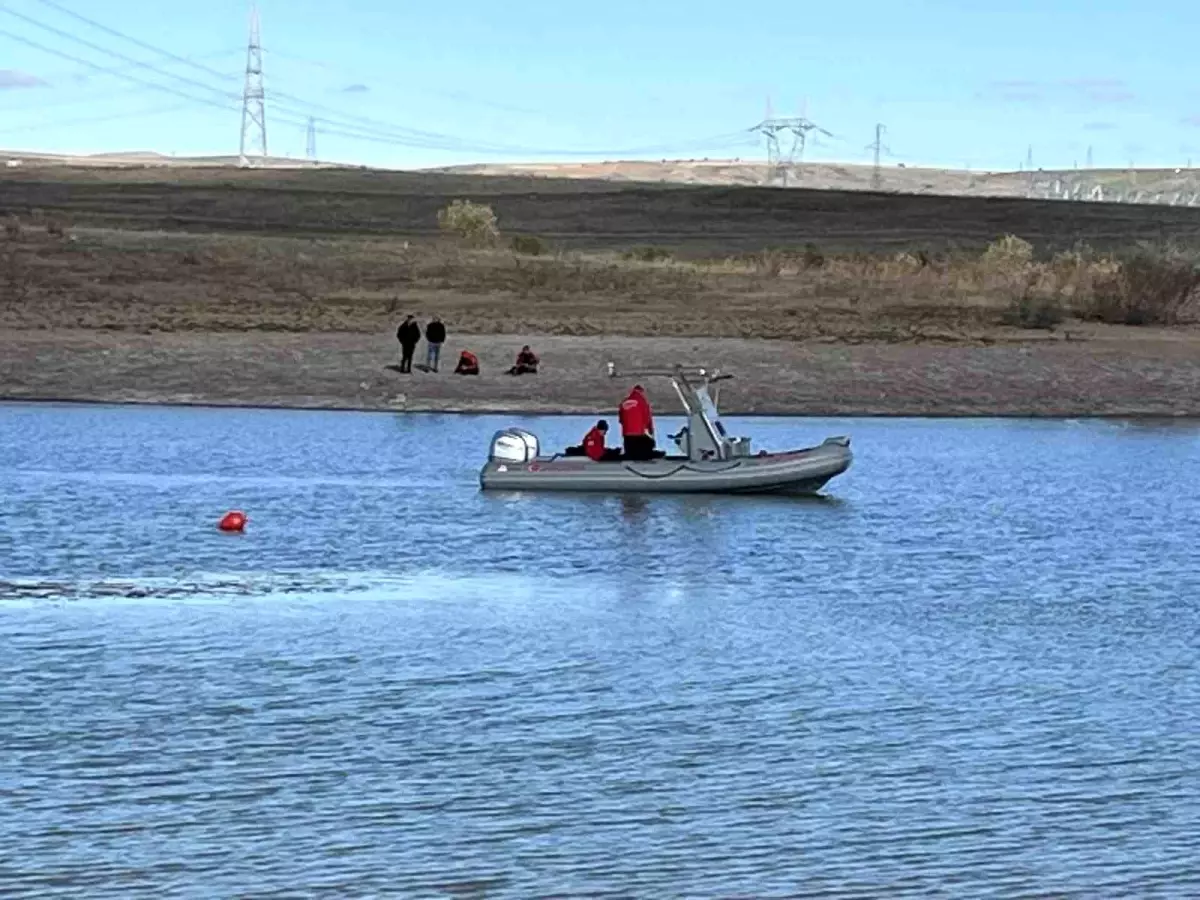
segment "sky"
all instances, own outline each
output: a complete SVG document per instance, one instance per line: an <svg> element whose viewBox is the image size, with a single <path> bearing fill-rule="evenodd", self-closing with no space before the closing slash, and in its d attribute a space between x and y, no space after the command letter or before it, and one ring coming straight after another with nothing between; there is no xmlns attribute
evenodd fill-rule
<svg viewBox="0 0 1200 900"><path fill-rule="evenodd" d="M1097 167L1200 165L1200 5L1188 0L958 0L923 0L816 4L785 0L608 0L602 4L541 0L413 2L409 0L259 0L269 152L303 158L308 118L314 117L320 160L399 168L483 162L685 158L764 159L765 143L751 128L767 115L804 115L831 135L810 137L805 159L869 163L876 123L884 124L885 162L993 170L1021 168L1031 153L1035 168L1085 167L1089 151ZM0 148L70 153L151 150L182 155L237 153L250 14L248 0L0 0Z"/></svg>

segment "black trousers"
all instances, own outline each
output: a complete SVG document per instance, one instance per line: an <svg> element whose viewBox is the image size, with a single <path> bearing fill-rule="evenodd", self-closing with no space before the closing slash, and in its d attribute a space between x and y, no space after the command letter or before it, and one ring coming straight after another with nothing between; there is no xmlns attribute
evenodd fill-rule
<svg viewBox="0 0 1200 900"><path fill-rule="evenodd" d="M415 349L415 345L401 344L401 355L400 372L411 372L412 368L412 360Z"/></svg>
<svg viewBox="0 0 1200 900"><path fill-rule="evenodd" d="M653 437L646 435L638 435L634 436L624 436L623 441L625 458L632 460L649 460L655 458L655 443Z"/></svg>

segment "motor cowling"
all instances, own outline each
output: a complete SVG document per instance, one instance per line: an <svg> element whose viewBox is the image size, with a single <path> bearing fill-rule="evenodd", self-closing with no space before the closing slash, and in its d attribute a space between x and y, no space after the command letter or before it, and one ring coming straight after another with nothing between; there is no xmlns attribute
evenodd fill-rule
<svg viewBox="0 0 1200 900"><path fill-rule="evenodd" d="M521 428L508 428L495 432L491 444L490 459L497 462L518 464L532 461L539 455L540 445L537 436Z"/></svg>

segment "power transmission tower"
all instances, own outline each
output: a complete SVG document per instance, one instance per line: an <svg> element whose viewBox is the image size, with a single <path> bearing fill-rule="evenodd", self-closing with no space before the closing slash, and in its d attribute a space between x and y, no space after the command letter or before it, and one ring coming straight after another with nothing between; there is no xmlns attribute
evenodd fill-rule
<svg viewBox="0 0 1200 900"><path fill-rule="evenodd" d="M777 177L782 185L786 187L789 171L794 170L799 176L799 165L802 160L809 132L815 131L830 137L835 135L802 116L792 117L776 117L771 115L768 107L768 117L748 130L763 133L767 145L768 167L767 184L773 183ZM780 141L780 135L791 135L792 140L789 148L785 154Z"/></svg>
<svg viewBox="0 0 1200 900"><path fill-rule="evenodd" d="M308 159L315 162L317 159L316 139L317 141L316 121L314 117L310 116L307 123L306 142L306 155Z"/></svg>
<svg viewBox="0 0 1200 900"><path fill-rule="evenodd" d="M252 127L257 128L260 154L264 161L267 156L267 131L265 115L265 93L263 79L262 52L260 37L260 26L258 9L256 3L252 8L244 87L241 135L239 150L240 163L244 166L248 164L246 153L248 135Z"/></svg>
<svg viewBox="0 0 1200 900"><path fill-rule="evenodd" d="M882 140L886 127L881 123L876 125L874 142L868 145L866 149L873 150L872 190L880 190L882 185L881 170L881 154L892 152L884 145Z"/></svg>

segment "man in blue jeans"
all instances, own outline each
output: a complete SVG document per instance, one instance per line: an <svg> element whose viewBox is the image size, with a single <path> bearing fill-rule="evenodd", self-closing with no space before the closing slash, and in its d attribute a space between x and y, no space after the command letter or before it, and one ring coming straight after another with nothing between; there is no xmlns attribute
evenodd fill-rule
<svg viewBox="0 0 1200 900"><path fill-rule="evenodd" d="M425 335L427 342L427 368L433 372L437 372L441 348L446 339L446 329L439 317L434 316L426 329Z"/></svg>

